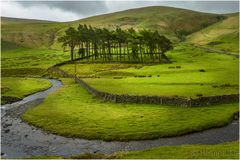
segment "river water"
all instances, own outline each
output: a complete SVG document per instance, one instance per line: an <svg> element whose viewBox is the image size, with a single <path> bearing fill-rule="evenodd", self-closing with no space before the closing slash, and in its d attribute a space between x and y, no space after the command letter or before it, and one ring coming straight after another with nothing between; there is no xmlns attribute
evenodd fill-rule
<svg viewBox="0 0 240 160"><path fill-rule="evenodd" d="M52 134L30 125L22 121L20 117L26 109L34 107L43 102L44 98L51 92L62 86L60 81L52 79L47 79L52 83L52 87L49 89L29 96L18 102L1 106L1 118L2 122L1 129L1 154L3 158L21 158L35 156L47 156L55 155L68 157L72 155L87 153L111 153L119 151L141 150L153 147L170 145L193 144L216 144L231 141L239 140L239 121L235 120L228 125L220 128L215 128L203 131L176 137L162 138L151 140L120 142L117 141L107 142L99 140L90 140L74 138L68 138Z"/></svg>

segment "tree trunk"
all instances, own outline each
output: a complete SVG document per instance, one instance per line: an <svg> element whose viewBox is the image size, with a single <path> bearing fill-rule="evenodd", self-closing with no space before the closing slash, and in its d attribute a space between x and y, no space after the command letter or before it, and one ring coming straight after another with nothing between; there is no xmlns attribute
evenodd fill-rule
<svg viewBox="0 0 240 160"><path fill-rule="evenodd" d="M108 60L110 60L111 52L110 40L109 42L108 40Z"/></svg>
<svg viewBox="0 0 240 160"><path fill-rule="evenodd" d="M74 57L73 59L74 51L74 47L70 47L70 51L71 61L73 61Z"/></svg>
<svg viewBox="0 0 240 160"><path fill-rule="evenodd" d="M122 51L121 48L121 43L119 43L119 45L120 51L119 49L120 55L119 54L120 58L120 63L121 61L122 52L121 54Z"/></svg>
<svg viewBox="0 0 240 160"><path fill-rule="evenodd" d="M128 42L127 44L127 53L129 62L130 62L129 49Z"/></svg>
<svg viewBox="0 0 240 160"><path fill-rule="evenodd" d="M140 53L141 59L141 63L143 63L143 62L142 49L140 44Z"/></svg>
<svg viewBox="0 0 240 160"><path fill-rule="evenodd" d="M124 63L125 61L125 45L124 47Z"/></svg>

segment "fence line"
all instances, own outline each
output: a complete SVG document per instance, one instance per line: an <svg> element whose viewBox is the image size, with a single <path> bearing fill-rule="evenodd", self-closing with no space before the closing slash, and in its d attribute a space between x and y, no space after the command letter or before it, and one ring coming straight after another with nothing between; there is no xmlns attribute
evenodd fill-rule
<svg viewBox="0 0 240 160"><path fill-rule="evenodd" d="M105 100L110 101L117 103L138 103L153 104L170 105L179 106L190 107L207 106L217 104L232 103L239 102L239 94L223 95L215 96L201 97L193 99L191 98L164 96L137 96L124 94L118 95L120 94L114 94L101 91L98 90L92 87L78 77L76 77L58 68L58 66L69 63L70 62L63 62L53 66L48 69L50 73L56 73L61 75L64 77L76 78L76 81L85 89L94 96Z"/></svg>

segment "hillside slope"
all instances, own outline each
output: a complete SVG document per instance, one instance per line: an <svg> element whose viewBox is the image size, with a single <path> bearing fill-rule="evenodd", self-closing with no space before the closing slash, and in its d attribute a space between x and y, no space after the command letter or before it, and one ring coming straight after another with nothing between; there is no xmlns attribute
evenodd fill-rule
<svg viewBox="0 0 240 160"><path fill-rule="evenodd" d="M11 24L26 23L50 23L54 21L41 20L29 19L15 18L5 17L1 17L1 24Z"/></svg>
<svg viewBox="0 0 240 160"><path fill-rule="evenodd" d="M100 27L114 28L118 26L125 29L132 27L138 29L145 29L158 30L163 34L170 35L175 37L175 31L181 30L185 30L186 32L191 33L196 31L202 28L217 22L221 20L222 16L214 14L204 13L183 9L168 7L156 6L151 7L147 7L134 9L118 12L96 16L80 20L73 22L76 24L82 23L83 24L89 24L93 26Z"/></svg>
<svg viewBox="0 0 240 160"><path fill-rule="evenodd" d="M46 48L50 47L53 43L55 39L55 35L57 31L63 27L66 27L66 24L64 23L45 21L37 20L25 19L9 18L1 17L1 41L15 43L18 45L33 48ZM3 48L6 46L2 46ZM7 43L2 44L3 45Z"/></svg>
<svg viewBox="0 0 240 160"><path fill-rule="evenodd" d="M201 45L221 50L229 51L234 53L238 53L239 51L239 15L237 14L233 14L228 16L228 18L222 21L205 28L200 31L193 34L188 37L187 42L193 43L194 44Z"/></svg>
<svg viewBox="0 0 240 160"><path fill-rule="evenodd" d="M192 33L217 22L222 20L223 16L215 14L203 13L182 9L167 7L154 6L156 7L149 7L133 9L128 10L119 12L102 15L91 17L76 21L63 23L55 22L27 20L5 20L1 23L2 31L2 40L7 41L15 42L17 44L33 48L47 48L51 46L54 48L60 48L56 41L58 36L63 34L64 30L69 26L78 26L79 23L84 24L91 25L95 27L99 27L114 28L117 26L121 27L125 29L132 27L138 29L144 29L159 30L161 34L163 34L174 40L178 39L175 33L177 31L182 31L187 34Z"/></svg>

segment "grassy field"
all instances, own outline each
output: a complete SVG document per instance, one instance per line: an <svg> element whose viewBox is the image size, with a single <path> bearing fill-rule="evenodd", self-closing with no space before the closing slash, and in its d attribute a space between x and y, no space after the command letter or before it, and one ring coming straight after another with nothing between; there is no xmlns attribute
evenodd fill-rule
<svg viewBox="0 0 240 160"><path fill-rule="evenodd" d="M17 99L21 99L28 95L35 93L39 91L44 90L50 87L51 87L51 83L49 81L45 80L36 79L30 78L26 78L6 77L2 77L1 80L1 94L2 98L1 100L1 104L3 104L7 103L7 100L3 98L6 97L12 97Z"/></svg>
<svg viewBox="0 0 240 160"><path fill-rule="evenodd" d="M238 104L229 104L206 107L200 107L188 108L156 105L144 104L119 104L107 102L94 98L78 84L75 84L73 79L63 79L64 86L52 94L39 106L28 110L22 117L27 122L50 132L66 136L90 139L100 139L108 141L115 140L125 141L130 140L150 139L167 136L172 136L179 135L190 132L203 130L208 128L225 125L231 121L234 113L238 112Z"/></svg>
<svg viewBox="0 0 240 160"><path fill-rule="evenodd" d="M1 48L2 46L1 59L1 72L2 76L6 77L11 76L18 76L33 77L31 76L37 77L42 76L45 72L47 68L57 63L68 60L69 58L69 53L65 53L61 51L57 50L49 49L35 49L23 47L19 45L5 41L2 41Z"/></svg>
<svg viewBox="0 0 240 160"><path fill-rule="evenodd" d="M55 64L69 59L69 54L67 53L62 53L64 52L58 50L40 49L34 49L22 48L18 48L20 49L6 51L2 52L2 69L19 68L41 68L46 69L51 66Z"/></svg>
<svg viewBox="0 0 240 160"><path fill-rule="evenodd" d="M167 55L173 62L172 64L148 65L149 66L138 64L77 64L77 75L85 79L83 80L93 87L99 90L111 93L137 95L150 95L173 96L178 96L191 97L196 98L198 95L207 96L229 94L234 94L238 93L238 59L230 56L217 54L218 53L208 53L200 49L185 45L181 45L176 47L173 51L168 52ZM74 64L67 64L60 68L70 73L74 74ZM90 77L101 77L99 78L88 78ZM145 76L147 77L140 77Z"/></svg>
<svg viewBox="0 0 240 160"><path fill-rule="evenodd" d="M96 154L84 154L70 157L76 159L100 159L98 158L105 159L239 159L239 142L237 141L233 141L235 142L230 142L221 144L213 145L189 145L169 146L165 146L154 148L149 149L141 151L119 152L113 153L115 154L106 155L98 153Z"/></svg>
<svg viewBox="0 0 240 160"><path fill-rule="evenodd" d="M238 54L239 52L239 15L237 14L232 14L225 20L212 25L208 27L203 29L200 31L193 34L188 37L187 42L193 43L197 45L203 45L210 48L218 49L232 52L233 53ZM210 45L212 44L210 43L216 43L214 44Z"/></svg>
<svg viewBox="0 0 240 160"><path fill-rule="evenodd" d="M77 75L94 88L106 92L118 94L141 95L178 96L195 98L201 96L207 96L229 94L235 94L239 92L239 59L231 56L207 52L199 48L196 48L192 45L199 45L209 48L226 51L239 54L239 33L238 14L220 15L196 12L188 10L165 7L147 7L91 17L71 22L58 22L5 18L1 18L1 84L2 104L7 103L8 99L3 98L9 97L20 99L28 95L51 87L50 81L28 78L47 76L46 72L47 68L53 65L70 59L69 52L62 52L61 44L57 40L59 36L63 35L68 26L77 27L79 23L99 27L114 28L118 26L122 28L149 29L157 30L172 40L176 46L173 50L166 53L172 62L171 64L148 65L115 63L111 64L77 64ZM42 104L26 111L22 118L27 122L50 132L69 137L76 137L90 139L99 139L107 141L117 140L121 141L151 139L162 137L175 136L203 130L228 124L233 118L234 114L239 111L239 103L187 108L172 106L145 104L120 104L108 102L95 98L71 79L62 79L64 86L50 94ZM97 154L87 154L71 157L74 158L177 158L181 159L186 158L192 159L197 158L239 158L238 141L216 145L194 145L168 146L149 149L144 151L120 152L109 155ZM184 43L176 44L179 40L177 35L179 31L184 32L184 36L189 35ZM70 64L59 67L74 75L74 64ZM57 156L47 158L62 158ZM36 158L46 158L41 156Z"/></svg>
<svg viewBox="0 0 240 160"><path fill-rule="evenodd" d="M93 154L87 153L79 155L75 155L70 157L72 159L239 159L239 141L234 141L232 142L225 143L214 145L185 145L171 146L167 146L157 147L141 151L118 152L111 154L108 155L99 153ZM37 156L35 157L31 157L31 159L63 159L67 157L55 156Z"/></svg>

